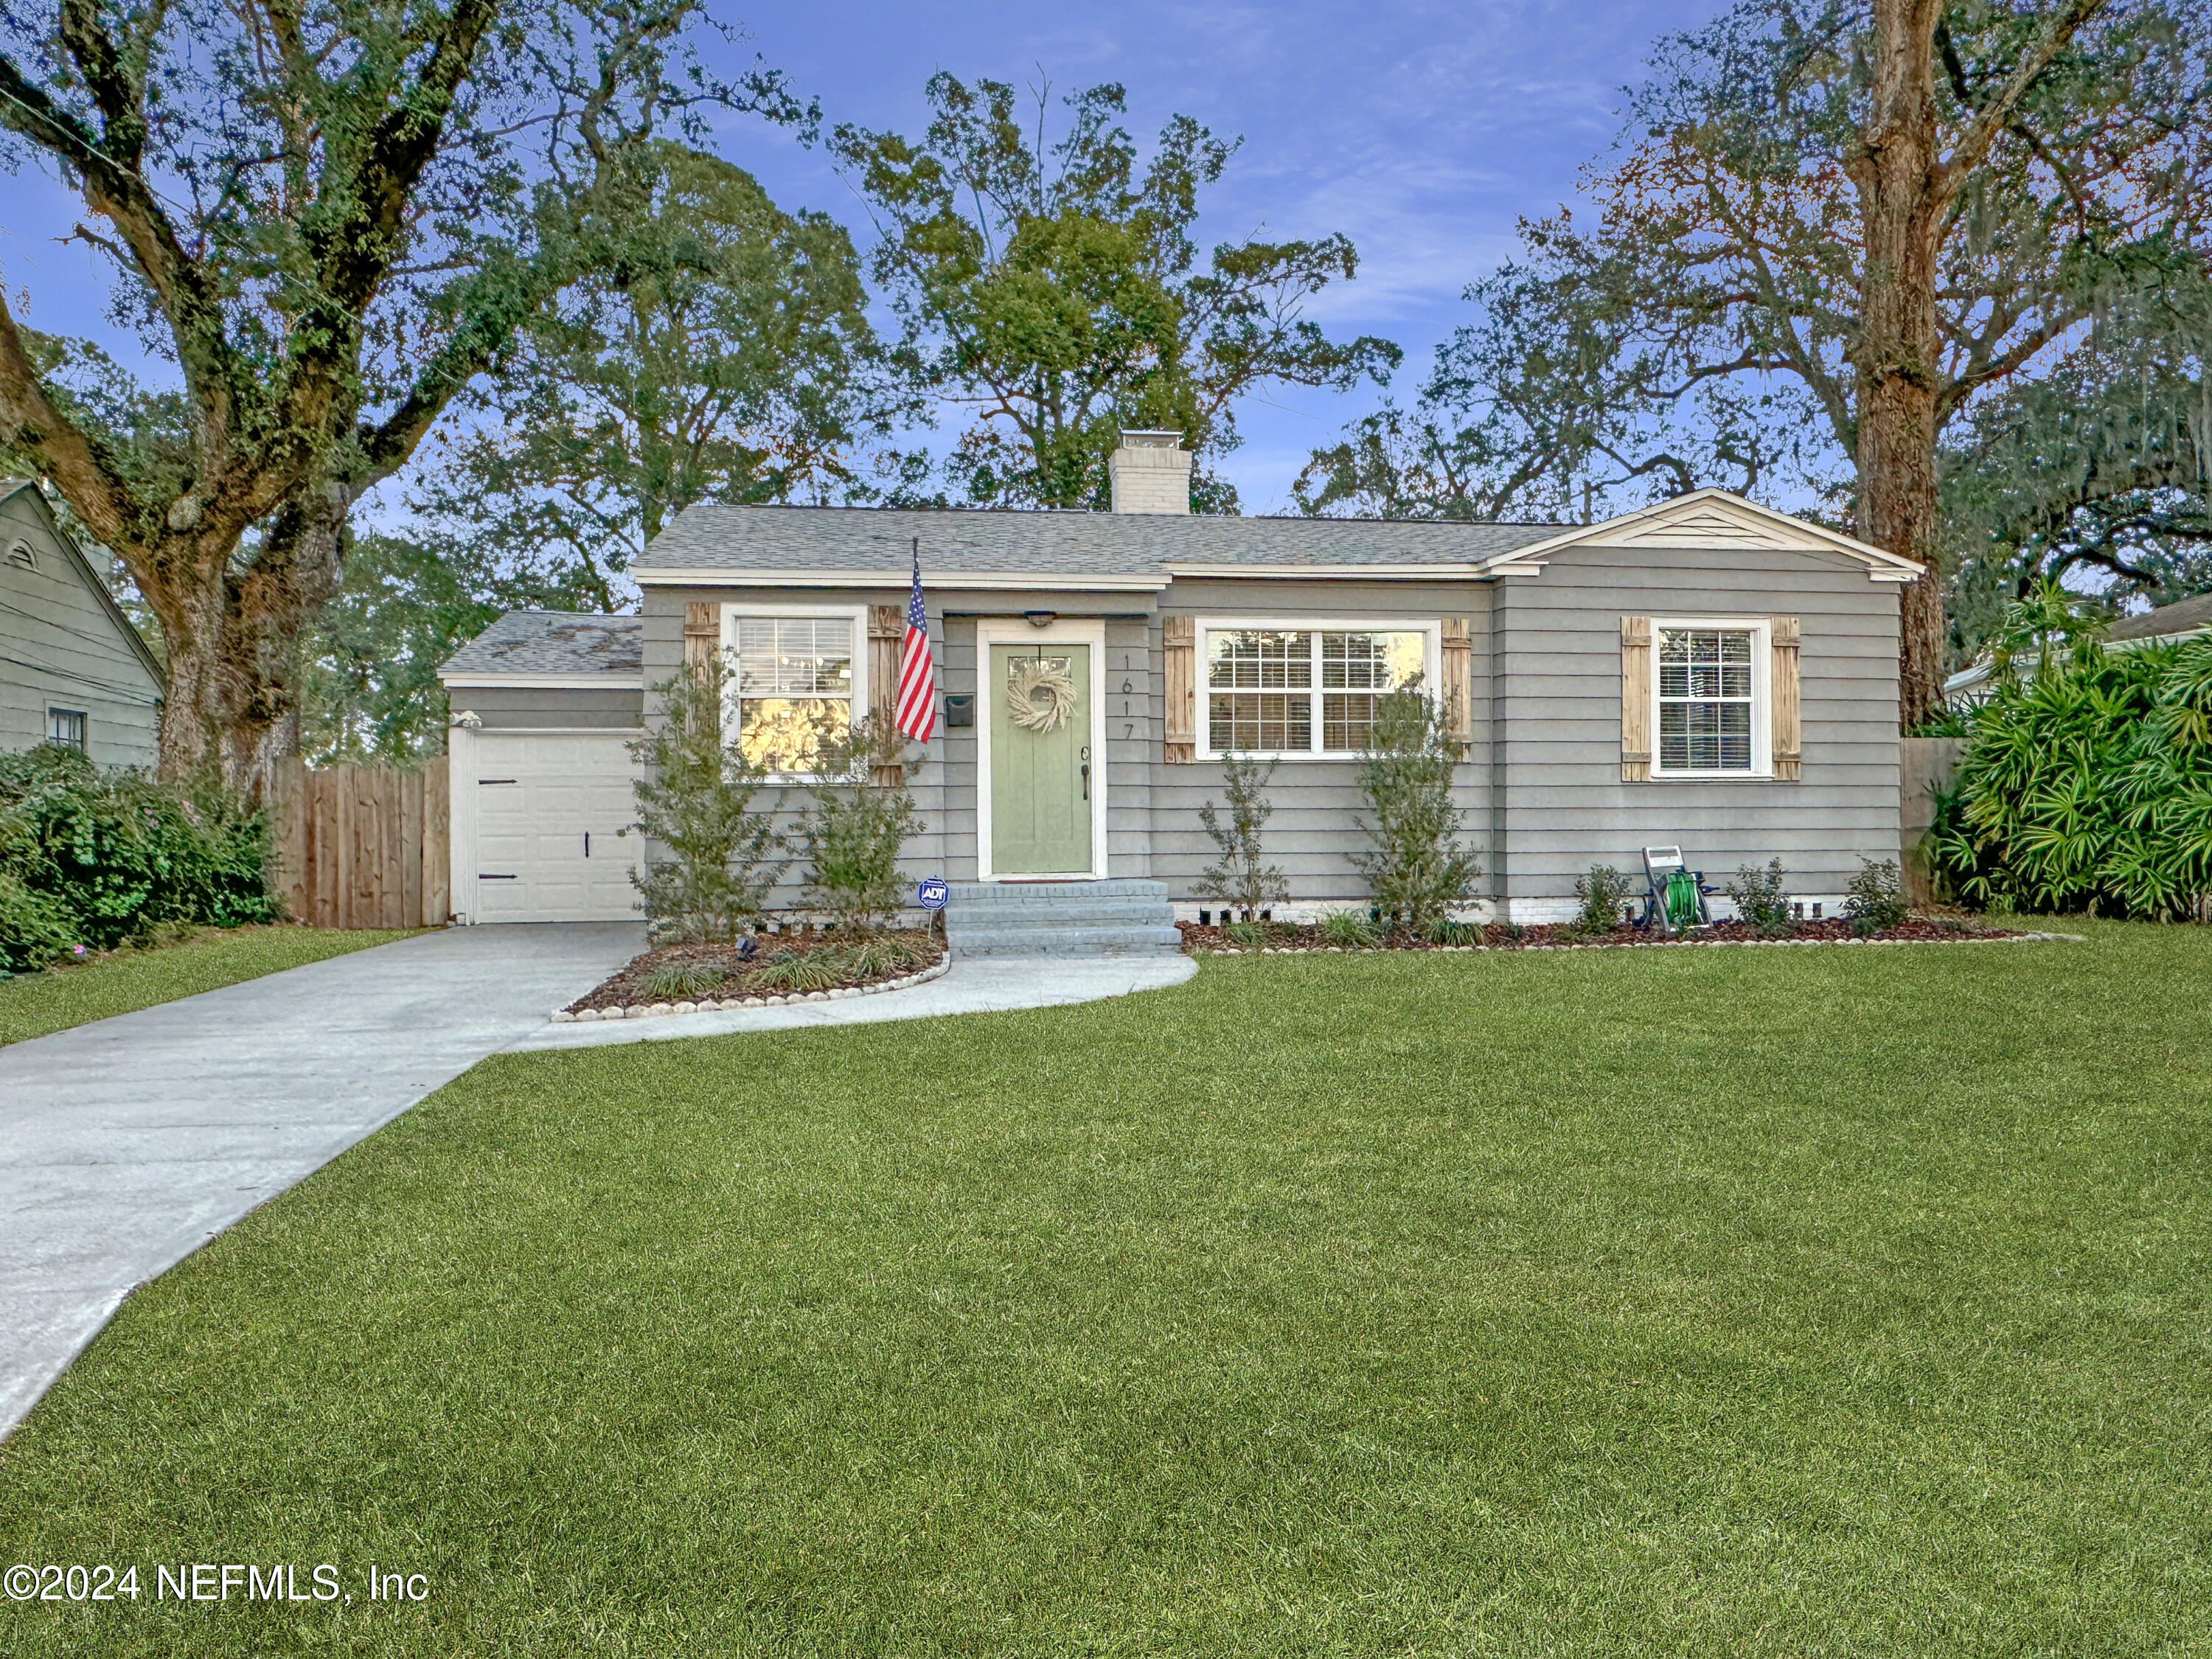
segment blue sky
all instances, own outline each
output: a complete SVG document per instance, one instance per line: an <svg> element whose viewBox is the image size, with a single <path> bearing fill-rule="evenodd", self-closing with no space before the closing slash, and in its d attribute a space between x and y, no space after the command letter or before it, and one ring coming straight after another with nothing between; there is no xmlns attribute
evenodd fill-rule
<svg viewBox="0 0 2212 1659"><path fill-rule="evenodd" d="M1363 258L1358 280L1321 298L1312 313L1335 333L1380 333L1407 348L1398 386L1410 394L1434 349L1467 314L1459 291L1512 253L1515 221L1572 199L1577 170L1616 137L1622 97L1658 35L1717 15L1715 0L1583 0L1583 3L1178 5L1131 0L1117 3L873 3L820 0L753 17L726 3L720 13L744 20L751 40L714 54L732 69L757 50L822 105L826 119L917 133L927 119L921 87L935 70L1070 88L1115 79L1128 88L1132 130L1142 140L1177 112L1246 143L1206 206L1201 240L1349 234ZM101 317L102 276L84 248L55 244L82 212L75 199L29 171L0 179L0 276L33 326L95 337L135 358ZM1281 509L1305 455L1373 400L1291 389L1247 402L1239 413L1247 443L1226 464L1248 513ZM756 173L780 203L833 212L866 237L866 215L821 155L757 122L738 122L720 135L724 155Z"/></svg>

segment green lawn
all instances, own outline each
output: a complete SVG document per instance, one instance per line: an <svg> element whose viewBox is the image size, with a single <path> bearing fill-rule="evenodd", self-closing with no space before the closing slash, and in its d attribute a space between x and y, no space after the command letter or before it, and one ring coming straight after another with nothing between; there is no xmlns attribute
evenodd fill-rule
<svg viewBox="0 0 2212 1659"><path fill-rule="evenodd" d="M180 943L158 949L129 950L40 974L0 981L0 1046L168 1001L405 937L408 931L340 931L292 927L266 927L207 931Z"/></svg>
<svg viewBox="0 0 2212 1659"><path fill-rule="evenodd" d="M2082 945L1217 958L1183 990L1068 1010L492 1059L139 1295L0 1454L0 1562L137 1564L137 1602L0 1608L0 1646L17 1654L823 1655L2172 1654L2212 1651L2212 930L2096 927ZM336 1565L352 1604L159 1601L154 1564L196 1563ZM425 1575L421 1604L367 1601L369 1565Z"/></svg>

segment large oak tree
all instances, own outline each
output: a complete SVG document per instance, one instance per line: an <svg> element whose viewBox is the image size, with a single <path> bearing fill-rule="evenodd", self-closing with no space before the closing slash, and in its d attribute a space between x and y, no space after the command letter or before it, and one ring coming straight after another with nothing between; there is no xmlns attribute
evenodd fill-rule
<svg viewBox="0 0 2212 1659"><path fill-rule="evenodd" d="M1415 483L1505 482L1510 497L1557 510L1580 497L1721 483L1786 495L1831 484L1861 537L1932 567L1905 595L1900 715L1909 727L1937 708L1946 656L1938 446L1960 414L2062 354L2099 313L2202 272L2212 141L2206 117L2209 18L2201 5L2165 0L1749 0L1706 29L1664 41L1620 149L1586 173L1595 225L1564 215L1522 227L1528 258L1470 291L1486 315L1448 347L1419 409L1317 457L1305 480L1308 502L1322 511Z"/></svg>
<svg viewBox="0 0 2212 1659"><path fill-rule="evenodd" d="M115 311L174 372L179 417L164 431L118 433L41 364L17 319L0 300L0 447L27 459L123 564L161 624L171 678L161 734L162 771L180 775L216 756L228 783L252 789L297 741L299 629L337 586L349 509L405 462L453 398L563 285L595 264L635 195L638 151L703 105L774 105L788 112L772 76L726 87L702 74L684 46L700 0L0 0L0 146L51 171L82 196L86 216L76 233L112 264Z"/></svg>

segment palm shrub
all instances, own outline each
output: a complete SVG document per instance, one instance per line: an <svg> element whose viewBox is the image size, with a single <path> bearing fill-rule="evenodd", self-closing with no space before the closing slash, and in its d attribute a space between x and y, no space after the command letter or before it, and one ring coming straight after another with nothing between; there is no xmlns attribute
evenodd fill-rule
<svg viewBox="0 0 2212 1659"><path fill-rule="evenodd" d="M718 655L686 667L656 688L665 713L661 725L629 747L643 769L635 789L639 827L648 839L646 861L632 873L657 941L734 942L762 913L787 861L772 811L753 805L766 787L765 769L724 738L722 721L732 670Z"/></svg>
<svg viewBox="0 0 2212 1659"><path fill-rule="evenodd" d="M2204 917L2212 904L2212 638L2114 652L2089 639L2040 654L2031 674L1999 674L1987 702L1970 715L1968 739L1950 788L1940 800L1931 841L1937 870L1956 896L1990 909L2086 910L2160 919Z"/></svg>
<svg viewBox="0 0 2212 1659"><path fill-rule="evenodd" d="M1424 694L1418 679L1407 687L1377 699L1370 738L1360 758L1360 785L1371 816L1358 823L1374 844L1372 849L1347 855L1367 878L1382 921L1426 935L1447 917L1449 907L1471 900L1482 868L1474 852L1456 839L1465 815L1452 798L1452 781L1461 752L1448 708Z"/></svg>
<svg viewBox="0 0 2212 1659"><path fill-rule="evenodd" d="M1280 867L1264 861L1262 829L1274 809L1265 791L1279 763L1231 753L1224 757L1224 791L1229 807L1229 823L1224 828L1212 799L1200 808L1200 823L1220 853L1219 860L1203 870L1192 886L1193 896L1218 900L1235 911L1244 922L1255 922L1261 910L1288 898L1287 882Z"/></svg>
<svg viewBox="0 0 2212 1659"><path fill-rule="evenodd" d="M796 832L806 862L805 890L809 903L829 912L843 931L871 934L903 908L904 890L896 865L906 840L922 826L908 781L921 762L908 762L906 741L893 727L865 719L840 732L823 726L814 732L815 758L805 788L810 800Z"/></svg>

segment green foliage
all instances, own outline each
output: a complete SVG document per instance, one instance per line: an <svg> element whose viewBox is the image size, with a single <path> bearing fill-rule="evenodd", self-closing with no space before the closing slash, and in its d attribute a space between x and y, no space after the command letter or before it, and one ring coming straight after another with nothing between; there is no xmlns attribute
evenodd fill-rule
<svg viewBox="0 0 2212 1659"><path fill-rule="evenodd" d="M907 781L923 763L918 752L909 762L904 738L890 726L865 718L842 732L822 726L814 732L814 764L803 786L810 800L796 831L805 861L805 890L808 902L829 912L842 930L871 933L905 907L905 887L896 864L906 841L922 826Z"/></svg>
<svg viewBox="0 0 2212 1659"><path fill-rule="evenodd" d="M1382 921L1425 933L1446 918L1449 907L1469 901L1482 869L1474 853L1456 839L1465 814L1452 799L1452 782L1462 752L1448 709L1425 695L1417 679L1408 687L1378 698L1370 739L1361 756L1358 778L1370 815L1356 822L1374 844L1372 850L1346 855L1366 877Z"/></svg>
<svg viewBox="0 0 2212 1659"><path fill-rule="evenodd" d="M1203 870L1190 888L1194 896L1221 901L1246 921L1257 921L1261 910L1288 899L1288 884L1280 867L1264 861L1262 830L1273 809L1265 792L1279 763L1231 753L1223 759L1223 779L1230 813L1228 827L1222 826L1214 802L1209 799L1200 809L1200 823L1220 853L1219 860Z"/></svg>
<svg viewBox="0 0 2212 1659"><path fill-rule="evenodd" d="M425 526L420 536L368 535L356 539L346 561L343 586L303 636L302 750L315 763L404 763L443 752L450 710L437 671L453 652L509 609L591 611L611 609L602 583L586 579L583 567L539 548L518 557L489 539Z"/></svg>
<svg viewBox="0 0 2212 1659"><path fill-rule="evenodd" d="M1275 936L1273 929L1265 924L1250 921L1240 921L1227 923L1222 931L1227 941L1242 948L1260 948L1273 943Z"/></svg>
<svg viewBox="0 0 2212 1659"><path fill-rule="evenodd" d="M754 808L766 774L745 757L735 742L723 742L721 720L733 670L719 656L687 667L655 688L665 717L648 736L629 745L644 769L635 790L641 828L650 840L647 863L632 873L657 939L732 942L752 927L785 866L777 857L785 846L769 811Z"/></svg>
<svg viewBox="0 0 2212 1659"><path fill-rule="evenodd" d="M1333 343L1301 310L1316 293L1352 275L1358 258L1348 240L1221 244L1200 269L1191 237L1201 191L1218 181L1237 147L1183 115L1170 119L1140 173L1119 85L1099 85L1066 97L1066 131L1048 143L1046 94L1031 116L1006 82L961 81L941 71L927 86L933 118L920 143L847 125L836 129L830 150L885 228L873 265L901 323L900 358L922 385L978 412L945 468L947 483L964 499L986 505L1104 506L1108 459L1121 427L1179 430L1197 458L1193 497L1201 510L1235 510L1233 492L1206 471L1209 461L1235 447L1234 403L1246 392L1274 382L1346 389L1395 365L1397 348L1373 337Z"/></svg>
<svg viewBox="0 0 2212 1659"><path fill-rule="evenodd" d="M1354 911L1335 911L1324 917L1319 926L1320 936L1327 945L1349 949L1370 948L1379 942L1376 931L1364 915Z"/></svg>
<svg viewBox="0 0 2212 1659"><path fill-rule="evenodd" d="M230 927L275 920L280 909L265 881L270 854L265 820L240 808L212 783L179 789L134 773L102 773L75 750L45 745L0 757L0 964L13 971L43 966L76 944L98 951L152 937L159 927L175 922Z"/></svg>
<svg viewBox="0 0 2212 1659"><path fill-rule="evenodd" d="M1613 866L1599 864L1575 880L1574 892L1582 907L1571 927L1575 932L1587 935L1607 933L1621 927L1625 907L1633 896L1630 879Z"/></svg>
<svg viewBox="0 0 2212 1659"><path fill-rule="evenodd" d="M71 913L55 897L29 887L11 870L0 867L0 974L16 974L40 969L69 955L80 937Z"/></svg>
<svg viewBox="0 0 2212 1659"><path fill-rule="evenodd" d="M713 996L722 988L727 976L724 970L710 963L694 962L673 962L657 964L647 975L641 987L641 994L649 1001L683 1001Z"/></svg>
<svg viewBox="0 0 2212 1659"><path fill-rule="evenodd" d="M1862 868L1850 880L1844 908L1856 934L1863 937L1902 926L1910 917L1911 910L1900 866L1896 860L1871 860L1862 858Z"/></svg>
<svg viewBox="0 0 2212 1659"><path fill-rule="evenodd" d="M841 951L830 950L803 953L786 949L775 952L750 974L750 983L758 989L781 993L805 993L836 988L844 981L849 959Z"/></svg>
<svg viewBox="0 0 2212 1659"><path fill-rule="evenodd" d="M2203 915L2212 890L2212 641L2108 651L2091 641L2042 654L2033 675L2001 674L1972 718L1972 734L1938 814L1933 838L1939 863L1954 890L1972 903L2041 910L2089 909L2163 919Z"/></svg>
<svg viewBox="0 0 2212 1659"><path fill-rule="evenodd" d="M1479 945L1486 942L1486 930L1482 925L1453 920L1447 918L1433 923L1425 936L1431 944L1449 946Z"/></svg>
<svg viewBox="0 0 2212 1659"><path fill-rule="evenodd" d="M596 593L593 608L613 609L613 577L677 514L696 502L828 502L868 494L854 469L854 452L896 416L917 413L894 388L866 315L867 298L849 234L828 215L783 212L747 172L682 144L656 141L638 155L637 208L614 233L609 257L527 323L498 373L473 398L478 424L450 444L410 502L447 540L526 566L557 549L570 582Z"/></svg>
<svg viewBox="0 0 2212 1659"><path fill-rule="evenodd" d="M866 980L895 976L930 965L938 955L933 939L914 930L884 929L850 947L849 963L855 976Z"/></svg>
<svg viewBox="0 0 2212 1659"><path fill-rule="evenodd" d="M1738 920L1755 929L1761 936L1771 938L1788 937L1796 928L1783 861L1776 856L1763 869L1751 865L1740 866L1735 877L1723 890L1735 904Z"/></svg>

